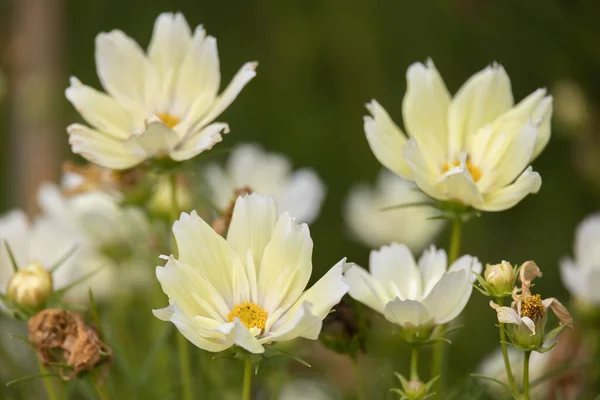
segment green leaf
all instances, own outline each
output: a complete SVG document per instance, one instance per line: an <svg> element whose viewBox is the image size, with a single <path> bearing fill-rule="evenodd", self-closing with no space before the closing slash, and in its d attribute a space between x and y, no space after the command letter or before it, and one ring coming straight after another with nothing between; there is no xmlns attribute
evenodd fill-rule
<svg viewBox="0 0 600 400"><path fill-rule="evenodd" d="M74 254L77 249L77 246L74 246L66 252L53 266L49 269L50 273L53 273L61 266Z"/></svg>
<svg viewBox="0 0 600 400"><path fill-rule="evenodd" d="M18 265L16 261L16 259L9 244L7 240L3 240L4 245L7 251L12 268L14 273L18 273Z"/></svg>
<svg viewBox="0 0 600 400"><path fill-rule="evenodd" d="M39 379L47 377L57 377L60 375L57 373L40 373L36 374L30 375L24 377L13 380L6 383L7 387L17 383L23 382L35 379Z"/></svg>

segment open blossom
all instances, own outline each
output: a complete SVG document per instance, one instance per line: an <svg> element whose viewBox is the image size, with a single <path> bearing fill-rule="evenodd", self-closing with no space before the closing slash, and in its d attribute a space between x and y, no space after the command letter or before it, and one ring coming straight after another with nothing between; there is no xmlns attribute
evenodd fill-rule
<svg viewBox="0 0 600 400"><path fill-rule="evenodd" d="M352 266L344 275L345 282L350 286L349 295L376 311L382 314L391 322L407 328L429 326L446 323L457 317L466 305L472 292L472 283L475 277L472 271L480 273L482 267L477 258L467 255L460 257L447 270L447 257L444 250L437 250L434 245L424 251L417 264L409 249L405 245L393 244L371 252L369 263L370 273L358 266Z"/></svg>
<svg viewBox="0 0 600 400"><path fill-rule="evenodd" d="M312 242L307 224L298 224L286 212L278 217L274 198L254 193L237 199L226 240L218 234L194 212L190 214L182 213L180 219L174 223L173 230L179 255L163 256L167 261L165 267L157 266L156 275L169 299L169 307L153 311L157 317L165 321L171 321L184 336L195 345L207 351L218 352L237 345L252 353L263 353L267 344L301 337L316 339L320 332L323 320L349 288L341 279L346 260L340 261L309 289L304 291L312 272Z"/></svg>
<svg viewBox="0 0 600 400"><path fill-rule="evenodd" d="M108 168L117 169L130 168L150 158L170 158L176 161L187 160L212 147L222 140L221 133L227 133L229 129L227 123L213 122L235 99L244 86L255 76L256 62L245 63L224 91L218 95L221 77L215 37L207 36L201 25L192 33L182 14L163 13L157 18L151 40L146 55L136 42L119 30L99 34L96 39L96 63L98 75L106 94L85 85L75 78L71 78L71 84L65 95L91 127L80 124L72 124L67 129L73 152L81 155L88 160Z"/></svg>
<svg viewBox="0 0 600 400"><path fill-rule="evenodd" d="M575 236L574 253L574 259L567 257L561 260L561 276L563 283L573 297L577 298L594 305L600 305L600 292L598 289L598 282L600 282L600 213L596 213L586 218L578 225Z"/></svg>
<svg viewBox="0 0 600 400"><path fill-rule="evenodd" d="M318 216L325 194L325 187L322 181L311 168L303 168L293 171L290 160L282 154L266 152L257 145L251 144L243 144L234 149L225 167L214 164L207 166L204 170L204 174L213 203L222 210L226 210L235 199L240 192L255 192L274 197L280 212L289 212L298 222L312 223Z"/></svg>
<svg viewBox="0 0 600 400"><path fill-rule="evenodd" d="M490 306L496 311L499 322L510 324L509 331L515 345L526 350L537 350L541 348L544 342L545 328L547 317L547 309L551 310L559 320L561 324L572 327L572 319L566 308L555 298L549 298L542 300L539 294L533 295L530 290L533 279L542 275L537 265L532 260L523 264L519 272L519 279L521 283L521 290L519 294L517 287L513 291L513 301L510 307L502 307L490 300Z"/></svg>
<svg viewBox="0 0 600 400"><path fill-rule="evenodd" d="M483 211L500 211L513 207L530 193L537 193L541 186L541 177L528 166L542 151L550 138L550 119L552 111L552 98L546 95L546 89L538 89L515 106L509 78L501 66L495 64L486 68L469 79L452 99L441 77L430 59L427 64L415 63L407 70L407 90L403 103L403 118L406 134L394 123L386 111L374 100L366 106L371 115L364 118L364 129L371 148L378 160L386 167L398 175L415 181L426 194L438 200L459 202Z"/></svg>
<svg viewBox="0 0 600 400"><path fill-rule="evenodd" d="M386 170L382 170L378 176L375 187L371 187L363 183L353 187L348 195L344 209L344 218L353 237L371 248L377 248L392 242L404 243L414 251L421 251L436 236L445 224L440 220L428 220L428 218L440 214L434 208L425 206L417 206L388 210L384 208L405 204L425 202L429 198L417 190L414 182L397 176Z"/></svg>

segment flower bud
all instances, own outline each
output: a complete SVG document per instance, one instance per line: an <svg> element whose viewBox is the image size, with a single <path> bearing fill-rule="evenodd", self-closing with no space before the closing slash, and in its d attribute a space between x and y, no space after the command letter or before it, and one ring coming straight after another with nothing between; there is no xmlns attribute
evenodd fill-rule
<svg viewBox="0 0 600 400"><path fill-rule="evenodd" d="M422 381L413 379L408 382L405 388L405 395L407 399L414 400L419 400L424 398L427 394L427 389L426 385Z"/></svg>
<svg viewBox="0 0 600 400"><path fill-rule="evenodd" d="M513 266L509 263L503 260L502 263L493 265L488 265L484 273L484 277L486 281L491 287L497 296L510 293L513 289L515 278L515 274Z"/></svg>
<svg viewBox="0 0 600 400"><path fill-rule="evenodd" d="M53 290L53 282L51 273L44 268L41 264L35 262L29 264L21 269L10 278L8 282L6 296L13 302L24 307L35 310L40 309L48 299Z"/></svg>

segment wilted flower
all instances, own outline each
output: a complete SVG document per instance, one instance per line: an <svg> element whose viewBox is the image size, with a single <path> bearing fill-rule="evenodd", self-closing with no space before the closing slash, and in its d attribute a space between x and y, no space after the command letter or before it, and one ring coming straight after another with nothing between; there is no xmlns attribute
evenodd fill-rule
<svg viewBox="0 0 600 400"><path fill-rule="evenodd" d="M290 160L282 154L270 153L253 144L244 144L235 148L228 160L225 168L215 164L207 166L204 174L212 200L215 206L222 210L226 210L237 197L238 191L245 189L249 192L254 192L275 197L280 212L289 212L291 216L300 222L311 223L317 218L325 195L325 186L314 171L309 168L304 168L293 171Z"/></svg>
<svg viewBox="0 0 600 400"><path fill-rule="evenodd" d="M157 267L156 275L169 299L169 307L153 311L160 320L171 321L184 336L195 345L207 351L218 352L236 345L252 353L264 353L266 344L302 337L316 339L320 332L323 320L348 289L342 278L345 260L340 261L309 289L304 291L312 271L312 242L307 224L298 224L285 212L279 218L274 199L256 194L238 197L226 239L219 235L194 211L190 214L182 213L180 219L174 223L173 228L179 258L163 256L167 261L164 267Z"/></svg>
<svg viewBox="0 0 600 400"><path fill-rule="evenodd" d="M32 262L21 268L17 272L12 275L7 284L6 293L7 298L17 304L31 310L38 310L44 305L52 293L53 289L53 282L51 273L37 262Z"/></svg>
<svg viewBox="0 0 600 400"><path fill-rule="evenodd" d="M596 306L600 305L600 292L598 288L597 282L600 282L600 212L589 216L582 221L578 226L575 235L574 256L574 260L569 257L564 258L561 262L561 275L563 283L572 296L585 302Z"/></svg>
<svg viewBox="0 0 600 400"><path fill-rule="evenodd" d="M344 280L350 287L349 292L350 296L385 316L390 322L400 325L407 334L414 333L420 335L415 340L428 340L427 335L421 337L427 330L437 324L444 324L456 318L464 308L470 297L474 278L472 271L480 273L482 267L477 258L467 255L460 257L447 269L447 258L444 250L437 250L434 245L424 252L417 264L408 248L404 245L394 243L370 254L370 273L358 266L353 265L344 275Z"/></svg>
<svg viewBox="0 0 600 400"><path fill-rule="evenodd" d="M520 295L516 287L513 291L513 301L511 307L502 307L491 301L490 306L497 311L498 321L509 324L508 331L515 346L527 351L541 351L546 337L545 328L547 317L547 309L550 308L560 321L561 325L572 327L572 319L565 307L556 298L549 298L542 300L540 294L532 295L530 289L532 280L542 275L537 265L532 260L522 264L519 274L519 279L522 285Z"/></svg>
<svg viewBox="0 0 600 400"><path fill-rule="evenodd" d="M220 80L219 60L215 37L207 36L201 25L192 33L182 14L163 13L157 18L148 50L146 55L138 44L119 30L99 34L96 38L96 60L98 76L107 94L86 86L73 77L70 86L66 91L66 97L93 128L78 124L71 124L67 129L72 150L90 161L111 169L128 169L150 158L169 158L176 161L187 160L212 147L222 140L221 133L227 133L229 129L227 123L213 122L234 100L242 89L255 75L256 62L246 63L223 92L218 96Z"/></svg>
<svg viewBox="0 0 600 400"><path fill-rule="evenodd" d="M414 182L399 177L386 170L382 170L379 174L374 189L366 184L360 184L352 188L347 198L344 209L344 218L353 237L372 248L377 248L392 242L404 243L414 251L421 251L439 232L444 225L443 221L426 219L439 214L434 208L426 206L414 206L403 208L384 210L386 208L404 204L419 203L427 201L428 197L418 190Z"/></svg>
<svg viewBox="0 0 600 400"><path fill-rule="evenodd" d="M410 66L407 73L407 90L403 103L403 120L408 136L393 122L385 110L374 100L366 106L372 115L364 118L364 129L372 151L381 163L396 174L415 181L424 192L435 199L443 201L456 201L483 211L500 211L513 207L529 193L536 193L540 188L542 178L527 165L538 156L549 140L552 99L544 89L537 90L515 106L509 78L502 67L495 64L486 68L469 79L452 99L433 63L430 59L426 65L416 63Z"/></svg>

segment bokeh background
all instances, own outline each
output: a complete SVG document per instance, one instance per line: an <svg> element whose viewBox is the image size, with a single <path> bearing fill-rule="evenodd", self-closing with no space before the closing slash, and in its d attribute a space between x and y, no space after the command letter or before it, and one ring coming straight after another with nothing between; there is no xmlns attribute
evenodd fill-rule
<svg viewBox="0 0 600 400"><path fill-rule="evenodd" d="M452 93L470 76L494 61L502 64L510 76L516 101L540 87L547 87L556 98L551 142L533 166L543 178L542 190L505 213L488 213L469 222L464 231L463 253L475 255L485 262L536 260L545 275L535 288L545 297L554 296L568 303L569 296L560 282L558 261L571 252L575 225L588 214L600 208L600 126L598 116L600 97L600 3L594 0L432 0L428 1L370 0L277 1L119 0L0 0L0 212L18 206L34 211L36 189L40 181L58 179L62 162L70 157L65 126L81 119L64 97L70 74L95 87L100 87L94 64L94 39L97 33L119 28L146 47L156 15L164 11L182 11L191 26L201 24L218 39L223 83L229 80L244 61L259 60L258 74L224 115L232 131L219 146L228 147L239 142L259 142L268 150L288 154L296 167L312 166L327 184L327 197L319 219L313 226L315 279L343 256L366 267L369 250L351 241L344 225L342 209L347 190L358 181L374 181L381 166L370 151L361 126L365 103L375 97L400 124L406 69L411 63L432 58ZM494 314L487 304L488 300L475 291L461 321L464 326L450 348L450 382L463 384L482 359L498 345ZM375 322L381 332L368 342L367 384L373 391L373 398L390 398L386 391L393 383L392 370L404 371L409 363L404 349L386 335L391 328L382 322ZM352 386L352 375L345 376L318 362L308 372L289 366L291 374L321 375L343 388ZM447 229L435 241L440 246L447 245ZM135 313L150 313L142 303ZM264 365L265 376L277 365ZM410 232L410 226L397 227Z"/></svg>

